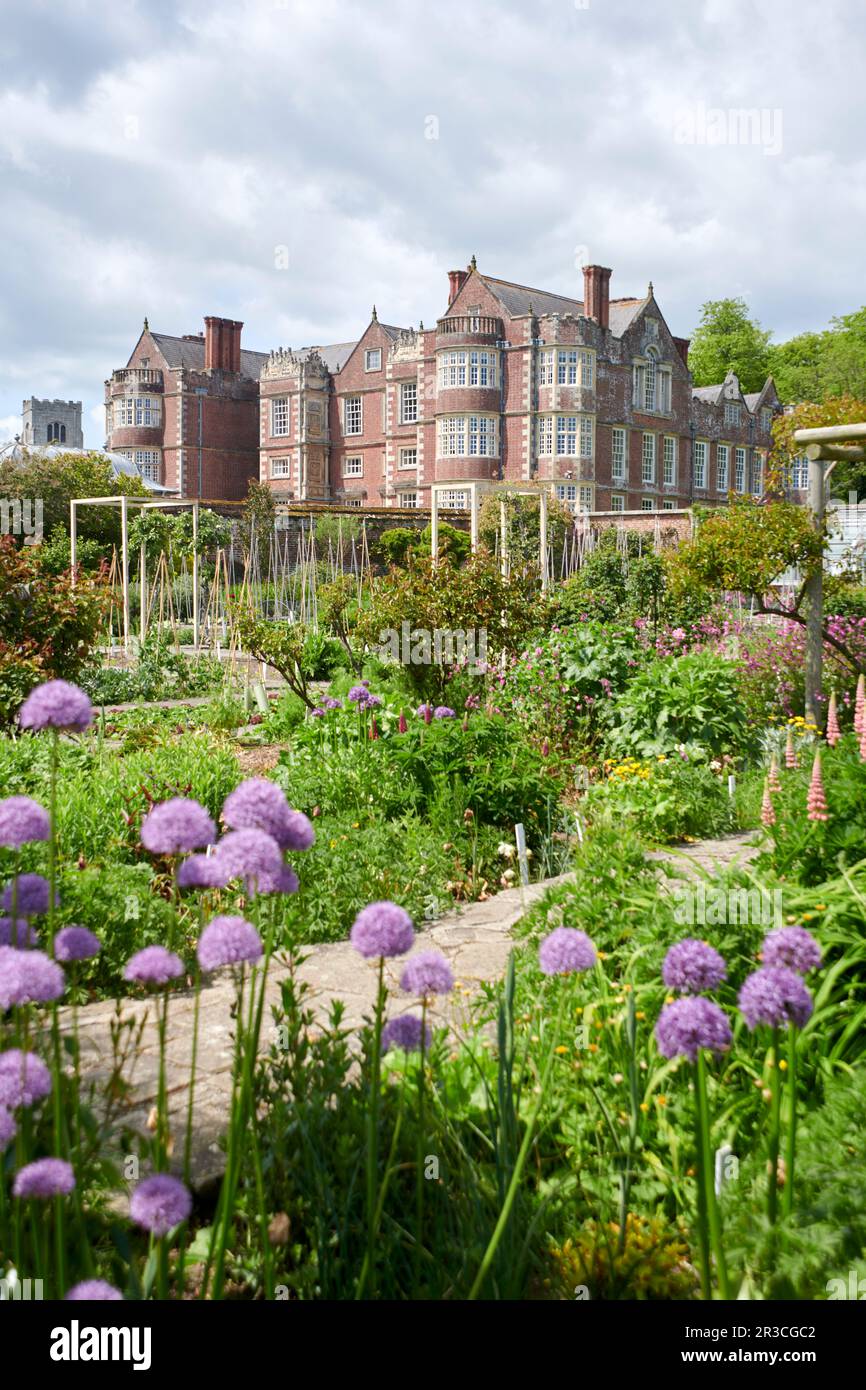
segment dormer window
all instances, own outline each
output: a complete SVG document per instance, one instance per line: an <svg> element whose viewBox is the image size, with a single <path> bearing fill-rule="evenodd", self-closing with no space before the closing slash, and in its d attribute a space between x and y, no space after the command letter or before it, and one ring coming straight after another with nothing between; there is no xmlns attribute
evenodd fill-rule
<svg viewBox="0 0 866 1390"><path fill-rule="evenodd" d="M365 351L365 370L369 372L381 370L381 348L370 349Z"/></svg>
<svg viewBox="0 0 866 1390"><path fill-rule="evenodd" d="M727 425L739 426L740 422L740 407L738 403L734 402L726 402L724 408L724 423Z"/></svg>

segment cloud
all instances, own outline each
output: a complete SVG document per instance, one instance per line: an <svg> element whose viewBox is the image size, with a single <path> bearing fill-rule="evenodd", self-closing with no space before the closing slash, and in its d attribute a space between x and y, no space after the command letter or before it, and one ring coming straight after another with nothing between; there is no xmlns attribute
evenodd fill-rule
<svg viewBox="0 0 866 1390"><path fill-rule="evenodd" d="M388 323L432 322L445 306L446 270L476 254L482 271L564 292L580 293L579 247L614 269L612 294L643 293L650 278L672 330L690 334L704 299L743 293L757 316L780 336L821 325L864 300L860 245L866 189L862 139L865 101L858 83L839 83L822 96L815 74L833 71L842 50L853 70L863 55L866 20L856 0L835 0L791 14L788 0L673 0L658 6L635 0L535 0L437 0L288 0L6 0L0 46L0 174L3 195L0 315L0 413L12 416L29 393L84 399L87 443L100 443L102 380L127 359L145 314L156 329L178 333L199 331L204 313L222 313L245 320L244 342L255 348L349 339L364 328L373 302ZM780 148L768 155L767 140L708 143L696 134L714 115L763 108ZM277 269L278 248L288 248L288 269ZM695 139L682 140L684 118L692 122Z"/></svg>

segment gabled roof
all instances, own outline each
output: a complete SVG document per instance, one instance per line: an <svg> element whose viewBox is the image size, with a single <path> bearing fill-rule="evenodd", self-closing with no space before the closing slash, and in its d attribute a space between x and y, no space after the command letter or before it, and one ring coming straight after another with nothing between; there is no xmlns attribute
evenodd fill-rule
<svg viewBox="0 0 866 1390"><path fill-rule="evenodd" d="M203 371L205 362L205 340L203 336L191 337L179 337L157 333L151 331L150 336L163 356L170 368L180 368L193 371ZM242 348L240 356L242 374L253 379L258 379L262 368L268 359L268 353L247 350Z"/></svg>
<svg viewBox="0 0 866 1390"><path fill-rule="evenodd" d="M585 315L585 302L581 299L574 298L509 282L485 275L478 276L501 303L511 317L519 317L532 312L538 316L558 315ZM635 319L645 300L633 298L617 298L609 301L609 327L614 336L621 337Z"/></svg>
<svg viewBox="0 0 866 1390"><path fill-rule="evenodd" d="M378 326L393 340L397 341L404 332L411 331L398 326L388 325L380 322Z"/></svg>
<svg viewBox="0 0 866 1390"><path fill-rule="evenodd" d="M693 396L699 400L710 403L716 404L721 402L724 383L693 388Z"/></svg>
<svg viewBox="0 0 866 1390"><path fill-rule="evenodd" d="M339 372L354 350L357 345L356 341L352 342L320 346L315 345L301 349L296 355L305 360L314 351L320 356L331 374Z"/></svg>

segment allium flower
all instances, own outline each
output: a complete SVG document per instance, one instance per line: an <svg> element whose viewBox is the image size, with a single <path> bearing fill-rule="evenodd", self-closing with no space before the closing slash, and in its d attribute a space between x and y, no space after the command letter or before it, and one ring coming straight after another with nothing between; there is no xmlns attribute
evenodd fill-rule
<svg viewBox="0 0 866 1390"><path fill-rule="evenodd" d="M398 1047L408 1052L420 1050L422 1037L422 1018L409 1014L402 1014L391 1019L383 1026L381 1038L381 1047L383 1054L393 1047ZM432 1042L432 1033L429 1027L425 1027L424 1032L425 1050Z"/></svg>
<svg viewBox="0 0 866 1390"><path fill-rule="evenodd" d="M224 966L258 962L264 952L259 934L251 923L239 916L216 916L204 928L198 943L197 957L203 971L209 972Z"/></svg>
<svg viewBox="0 0 866 1390"><path fill-rule="evenodd" d="M25 918L12 919L4 916L0 921L0 945L22 948L32 947L38 945L39 937L36 931Z"/></svg>
<svg viewBox="0 0 866 1390"><path fill-rule="evenodd" d="M655 1034L660 1053L669 1059L682 1054L692 1062L696 1061L698 1050L702 1048L721 1053L731 1045L732 1036L728 1018L719 1005L700 996L690 996L678 999L664 1007L656 1023Z"/></svg>
<svg viewBox="0 0 866 1390"><path fill-rule="evenodd" d="M593 942L585 933L574 928L560 926L553 929L542 941L539 948L539 964L543 974L550 975L580 972L591 968L596 962L596 952Z"/></svg>
<svg viewBox="0 0 866 1390"><path fill-rule="evenodd" d="M693 938L687 938L671 946L665 957L662 973L663 979L668 988L687 994L697 994L716 989L727 976L726 962L716 950L704 942Z"/></svg>
<svg viewBox="0 0 866 1390"><path fill-rule="evenodd" d="M178 955L159 945L151 945L138 952L128 961L123 973L123 978L128 981L148 985L161 985L183 974L183 963Z"/></svg>
<svg viewBox="0 0 866 1390"><path fill-rule="evenodd" d="M790 969L803 976L820 967L822 959L821 949L814 937L804 928L796 926L777 928L766 935L762 947L761 956L764 967L784 967Z"/></svg>
<svg viewBox="0 0 866 1390"><path fill-rule="evenodd" d="M416 713L418 717L423 718L425 723L429 725L431 721L433 713L433 708L429 703L425 703L418 707Z"/></svg>
<svg viewBox="0 0 866 1390"><path fill-rule="evenodd" d="M760 819L763 826L768 829L772 827L776 822L776 815L772 800L768 778L764 785L761 808Z"/></svg>
<svg viewBox="0 0 866 1390"><path fill-rule="evenodd" d="M299 880L290 866L283 863L275 874L262 873L256 881L256 892L260 895L268 895L277 893L286 894L292 894L298 891L299 885Z"/></svg>
<svg viewBox="0 0 866 1390"><path fill-rule="evenodd" d="M60 997L65 987L65 979L62 969L47 954L38 950L19 951L18 972L19 978L17 1004L50 1002Z"/></svg>
<svg viewBox="0 0 866 1390"><path fill-rule="evenodd" d="M433 717L437 719L447 719L456 717L456 712L452 709L446 706L436 706L433 712Z"/></svg>
<svg viewBox="0 0 866 1390"><path fill-rule="evenodd" d="M364 681L350 689L347 695L347 700L357 705L359 709L366 709L381 706L381 698L368 691L368 681Z"/></svg>
<svg viewBox="0 0 866 1390"><path fill-rule="evenodd" d="M49 728L82 732L89 727L93 719L93 711L89 697L78 686L62 680L51 680L35 687L24 702L19 713L19 722L22 727L37 731Z"/></svg>
<svg viewBox="0 0 866 1390"><path fill-rule="evenodd" d="M812 821L824 822L828 820L827 806L823 783L820 754L816 753L815 755L807 797L807 809L808 819Z"/></svg>
<svg viewBox="0 0 866 1390"><path fill-rule="evenodd" d="M88 929L79 925L69 925L58 932L54 939L54 955L56 960L64 962L74 962L93 958L100 953L101 945L98 938Z"/></svg>
<svg viewBox="0 0 866 1390"><path fill-rule="evenodd" d="M42 1059L35 1053L13 1048L0 1053L0 1106L9 1110L30 1106L49 1095L52 1087L50 1071Z"/></svg>
<svg viewBox="0 0 866 1390"><path fill-rule="evenodd" d="M154 806L144 819L141 829L141 842L150 853L164 855L175 855L203 848L214 843L216 836L215 824L205 808L192 798L176 797Z"/></svg>
<svg viewBox="0 0 866 1390"><path fill-rule="evenodd" d="M829 746L834 747L841 737L841 732L838 721L836 694L834 690L831 694L828 707L826 729L826 740Z"/></svg>
<svg viewBox="0 0 866 1390"><path fill-rule="evenodd" d="M72 1287L65 1296L65 1301L124 1301L122 1293L113 1286L102 1280L94 1279L81 1282Z"/></svg>
<svg viewBox="0 0 866 1390"><path fill-rule="evenodd" d="M451 992L454 984L454 978L450 964L444 956L435 951L422 951L411 957L404 968L400 982L401 988L407 992L420 997Z"/></svg>
<svg viewBox="0 0 866 1390"><path fill-rule="evenodd" d="M195 853L184 859L179 868L177 878L178 887L199 889L224 888L229 880L217 854Z"/></svg>
<svg viewBox="0 0 866 1390"><path fill-rule="evenodd" d="M165 1236L188 1217L192 1209L192 1199L189 1191L181 1181L168 1174L157 1174L143 1180L135 1189L130 1200L130 1216L134 1223L158 1237Z"/></svg>
<svg viewBox="0 0 866 1390"><path fill-rule="evenodd" d="M282 850L300 850L309 848L313 844L315 836L313 828L307 817L300 812L291 809L283 791L273 782L264 778L251 778L243 782L227 797L223 807L223 820L232 830L255 829L263 831L274 839Z"/></svg>
<svg viewBox="0 0 866 1390"><path fill-rule="evenodd" d="M389 901L380 901L367 905L357 916L350 932L351 945L363 956L368 958L404 955L413 945L414 935L411 919L404 909Z"/></svg>
<svg viewBox="0 0 866 1390"><path fill-rule="evenodd" d="M4 1107L0 1106L0 1156L4 1153L14 1139L17 1133L17 1127L13 1116Z"/></svg>
<svg viewBox="0 0 866 1390"><path fill-rule="evenodd" d="M30 1162L16 1173L13 1184L13 1195L20 1198L30 1198L45 1199L69 1194L75 1188L75 1176L71 1164L64 1160L52 1157L47 1157Z"/></svg>
<svg viewBox="0 0 866 1390"><path fill-rule="evenodd" d="M11 913L14 899L18 914L23 918L47 913L49 905L50 891L48 880L41 875L33 873L20 874L5 887L0 904L4 910ZM59 901L59 896L55 891L55 906Z"/></svg>
<svg viewBox="0 0 866 1390"><path fill-rule="evenodd" d="M18 1003L18 996L20 981L19 963L21 954L19 950L7 945L0 945L0 1013L4 1012Z"/></svg>
<svg viewBox="0 0 866 1390"><path fill-rule="evenodd" d="M813 1005L811 996L800 975L793 970L782 966L765 966L747 977L739 993L738 1004L749 1029L753 1030L762 1024L778 1027L790 1022L802 1028L811 1016Z"/></svg>
<svg viewBox="0 0 866 1390"><path fill-rule="evenodd" d="M284 866L280 847L272 836L261 830L251 828L231 831L224 836L217 846L216 854L228 879L243 879L248 892L256 892L260 882L267 892L278 879Z"/></svg>
<svg viewBox="0 0 866 1390"><path fill-rule="evenodd" d="M0 800L0 846L18 849L29 842L44 841L50 839L50 820L47 811L37 802L27 796L13 796Z"/></svg>

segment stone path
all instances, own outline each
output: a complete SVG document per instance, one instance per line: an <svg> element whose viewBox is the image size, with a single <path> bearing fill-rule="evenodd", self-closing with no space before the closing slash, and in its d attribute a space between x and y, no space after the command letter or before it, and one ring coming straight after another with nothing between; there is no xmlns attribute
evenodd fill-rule
<svg viewBox="0 0 866 1390"><path fill-rule="evenodd" d="M458 985L445 1013L431 1014L431 1022L458 1022L463 1007L484 981L497 979L505 970L514 924L559 878L501 892L487 900L459 908L418 933L415 950L436 948L449 958ZM192 1168L194 1185L201 1190L222 1173L223 1157L218 1141L226 1126L232 1061L234 985L224 973L201 990L195 1093L195 1117ZM98 1083L109 1078L112 1064L110 1036L113 1021L122 1016L141 1026L140 1045L133 1050L134 1061L123 1072L132 1089L122 1120L128 1128L143 1130L157 1096L158 1042L154 1006L146 1001L122 1000L89 1005L78 1010L78 1028L84 1078ZM334 999L344 1002L343 1025L357 1028L374 1007L376 967L362 960L347 941L307 947L307 957L297 974L310 983L309 1005L324 1024ZM169 1079L169 1104L177 1163L183 1146L193 1030L194 993L172 995L167 1036L167 1072ZM752 855L746 844L750 836L736 835L652 854L651 859L682 865L686 871L741 862ZM269 972L261 1049L266 1052L273 1040L270 1006L280 1002L280 983L288 971L277 959ZM399 995L391 999L390 1013L413 1007L412 1002ZM405 957L388 970L389 982L395 985ZM62 1011L62 1028L72 1029L72 1010Z"/></svg>

